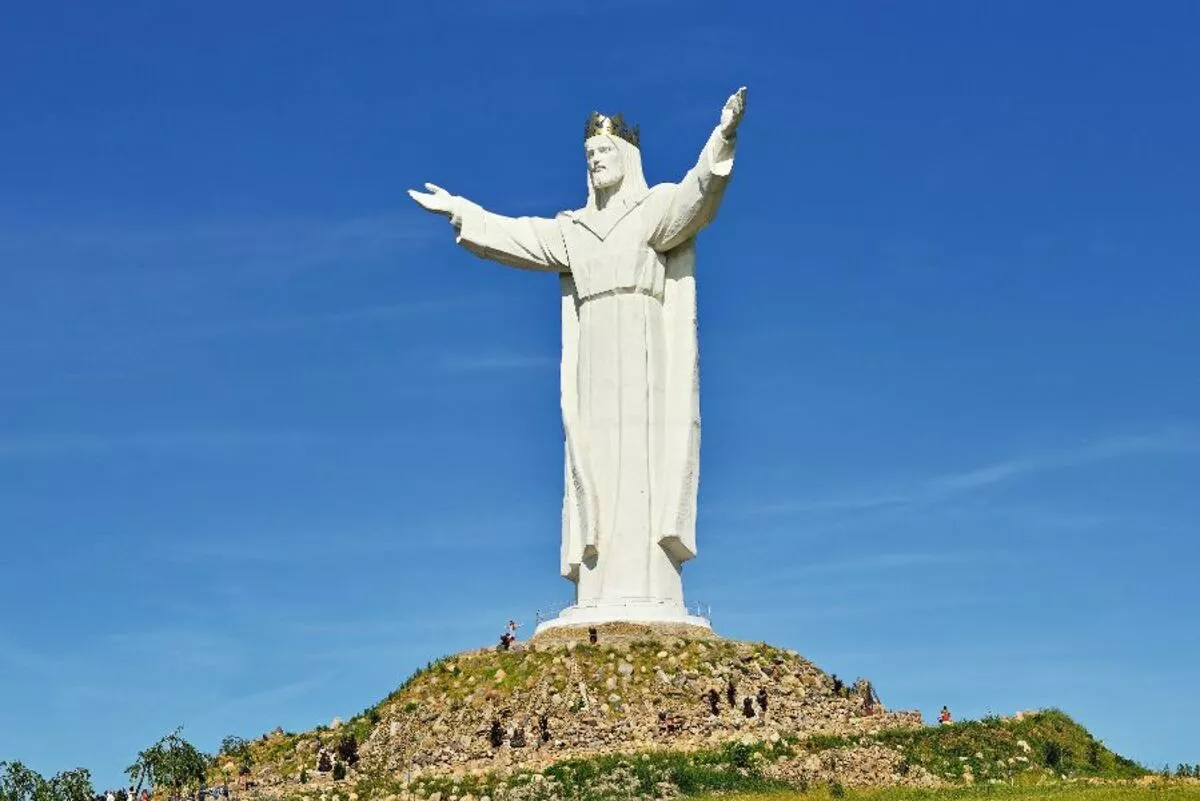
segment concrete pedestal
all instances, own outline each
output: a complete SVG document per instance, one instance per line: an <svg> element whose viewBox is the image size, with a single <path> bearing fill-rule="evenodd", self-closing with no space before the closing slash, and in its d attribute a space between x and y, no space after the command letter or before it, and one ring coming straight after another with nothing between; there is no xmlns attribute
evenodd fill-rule
<svg viewBox="0 0 1200 801"><path fill-rule="evenodd" d="M679 624L711 630L710 621L703 617L690 614L684 606L677 602L648 599L612 599L573 605L563 609L557 617L541 622L534 634L561 627L576 627L618 622L657 624Z"/></svg>

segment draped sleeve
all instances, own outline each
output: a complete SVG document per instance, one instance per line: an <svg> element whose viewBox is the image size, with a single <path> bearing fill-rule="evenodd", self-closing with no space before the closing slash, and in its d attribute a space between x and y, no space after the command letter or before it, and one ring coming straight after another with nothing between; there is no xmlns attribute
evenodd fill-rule
<svg viewBox="0 0 1200 801"><path fill-rule="evenodd" d="M511 218L493 213L464 198L456 198L452 222L458 231L457 243L481 258L516 268L564 273L569 271L569 257L559 224L556 220L536 217Z"/></svg>
<svg viewBox="0 0 1200 801"><path fill-rule="evenodd" d="M714 130L695 165L678 184L668 185L669 191L654 191L649 201L656 205L657 220L650 232L648 243L657 251L665 252L672 250L693 237L714 219L732 171L735 141L724 139L718 131Z"/></svg>

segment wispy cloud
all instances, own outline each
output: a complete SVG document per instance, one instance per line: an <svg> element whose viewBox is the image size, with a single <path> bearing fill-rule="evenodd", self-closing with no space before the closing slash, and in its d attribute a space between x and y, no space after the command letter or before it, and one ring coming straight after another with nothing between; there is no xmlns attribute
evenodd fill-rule
<svg viewBox="0 0 1200 801"><path fill-rule="evenodd" d="M4 636L0 636L0 664L6 664L21 671L44 675L58 670L62 664L57 659Z"/></svg>
<svg viewBox="0 0 1200 801"><path fill-rule="evenodd" d="M105 638L106 652L118 654L135 664L153 663L175 671L192 671L208 675L235 673L242 667L244 654L241 645L230 637L213 631L176 626L153 627L110 634Z"/></svg>
<svg viewBox="0 0 1200 801"><path fill-rule="evenodd" d="M224 430L198 430L135 432L110 436L72 435L11 437L0 441L0 460L53 457L68 455L106 454L116 451L159 451L205 453L252 448L304 448L333 441L333 437L315 432L298 430Z"/></svg>
<svg viewBox="0 0 1200 801"><path fill-rule="evenodd" d="M767 503L743 510L741 514L748 516L814 515L829 513L868 512L923 506L938 503L1045 472L1085 466L1122 458L1149 454L1200 453L1200 430L1182 426L1147 434L1106 438L1070 447L1009 459L978 467L931 477L900 488L879 488L850 492L832 497Z"/></svg>
<svg viewBox="0 0 1200 801"><path fill-rule="evenodd" d="M386 323L415 316L452 312L485 306L493 302L492 298L480 296L420 300L292 315L276 316L220 322L181 331L180 335L186 337L213 338L260 334L289 333L299 330L326 327Z"/></svg>
<svg viewBox="0 0 1200 801"><path fill-rule="evenodd" d="M161 550L155 555L166 561L184 563L202 562L275 563L322 562L327 559L327 546L335 538L339 555L344 558L366 558L385 555L398 556L466 551L475 552L498 550L509 552L521 547L537 547L535 543L517 536L537 526L541 515L540 509L515 507L507 510L493 509L486 523L452 517L412 520L403 523L391 521L374 525L356 522L352 530L334 530L318 528L284 532L246 532L241 536L230 536L228 532L212 536L196 535L182 539L160 538ZM422 536L430 530L441 532L437 538Z"/></svg>
<svg viewBox="0 0 1200 801"><path fill-rule="evenodd" d="M1007 554L1003 551L937 551L933 552L901 552L868 554L855 559L808 563L786 571L786 578L793 578L816 575L836 575L849 573L859 575L866 573L907 569L920 566L972 563L992 560Z"/></svg>
<svg viewBox="0 0 1200 801"><path fill-rule="evenodd" d="M296 218L292 219L249 218L205 221L178 221L88 222L9 225L0 220L0 262L11 269L33 271L56 268L88 270L98 263L109 264L108 279L128 271L138 274L202 270L211 272L261 275L346 264L392 256L417 244L446 234L422 215L406 210L347 219Z"/></svg>
<svg viewBox="0 0 1200 801"><path fill-rule="evenodd" d="M852 620L890 618L923 613L943 613L947 608L986 607L1006 604L1010 601L1001 594L982 592L972 594L943 592L933 596L898 596L893 592L831 594L824 587L822 593L800 603L779 604L778 599L771 598L772 612L771 617L773 626L783 627L796 622L815 623L823 626L834 620ZM754 601L754 605L714 609L717 620L723 626L742 621L756 622L762 620L764 599L769 596L759 595Z"/></svg>
<svg viewBox="0 0 1200 801"><path fill-rule="evenodd" d="M560 360L556 357L530 354L506 353L487 353L483 354L456 354L443 356L439 363L444 372L456 373L527 371L548 369L558 366Z"/></svg>
<svg viewBox="0 0 1200 801"><path fill-rule="evenodd" d="M397 211L351 219L237 219L206 222L138 220L125 223L16 223L0 219L0 261L10 279L0 302L0 354L35 356L38 364L59 364L70 372L93 370L92 359L80 362L83 355L119 356L128 351L143 352L180 339L261 335L317 327L379 324L486 303L486 299L412 297L394 303L346 308L290 310L283 315L227 320L228 299L268 289L273 297L281 295L277 284L299 272L386 266L390 270L414 269L422 261L414 257L427 241L450 236L436 221L412 211Z"/></svg>
<svg viewBox="0 0 1200 801"><path fill-rule="evenodd" d="M765 566L753 575L711 585L711 590L724 594L733 589L761 588L786 583L818 584L824 588L830 579L841 581L844 577L851 576L860 579L868 576L872 582L884 574L910 571L915 568L943 565L952 565L994 563L1007 557L1008 553L1002 550L971 550L949 551L942 550L877 553L867 553L847 559L800 562L790 564Z"/></svg>
<svg viewBox="0 0 1200 801"><path fill-rule="evenodd" d="M262 688L249 693L229 697L214 706L207 707L202 715L198 716L198 720L223 722L231 718L241 718L248 712L277 709L281 704L306 696L327 685L333 678L333 673L324 673Z"/></svg>

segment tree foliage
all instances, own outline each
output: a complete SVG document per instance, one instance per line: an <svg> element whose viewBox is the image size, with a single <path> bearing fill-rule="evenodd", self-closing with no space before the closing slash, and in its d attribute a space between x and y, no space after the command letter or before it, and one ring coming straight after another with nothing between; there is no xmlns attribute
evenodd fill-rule
<svg viewBox="0 0 1200 801"><path fill-rule="evenodd" d="M239 757L244 753L250 749L250 743L246 739L236 735L227 735L221 742L218 753L220 755L234 758Z"/></svg>
<svg viewBox="0 0 1200 801"><path fill-rule="evenodd" d="M203 785L210 759L180 735L181 729L177 729L139 753L136 760L125 771L132 783L136 783L139 788L144 784L156 788L170 788L173 797L179 797L185 789L197 788Z"/></svg>
<svg viewBox="0 0 1200 801"><path fill-rule="evenodd" d="M49 793L49 801L90 801L93 796L93 787L89 770L83 768L75 768L77 769L59 772L47 782Z"/></svg>
<svg viewBox="0 0 1200 801"><path fill-rule="evenodd" d="M250 741L235 735L228 735L222 741L217 755L236 761L239 776L246 776L251 772L253 764L253 756Z"/></svg>
<svg viewBox="0 0 1200 801"><path fill-rule="evenodd" d="M94 793L89 770L81 768L61 772L47 780L38 773L19 762L0 762L0 801L90 801Z"/></svg>

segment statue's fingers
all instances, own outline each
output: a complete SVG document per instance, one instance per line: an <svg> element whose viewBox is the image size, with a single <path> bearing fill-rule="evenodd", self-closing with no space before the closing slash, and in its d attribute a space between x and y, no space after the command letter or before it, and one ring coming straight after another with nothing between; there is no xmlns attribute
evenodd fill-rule
<svg viewBox="0 0 1200 801"><path fill-rule="evenodd" d="M424 185L427 190L434 193L444 192L447 191L433 183L426 182Z"/></svg>

